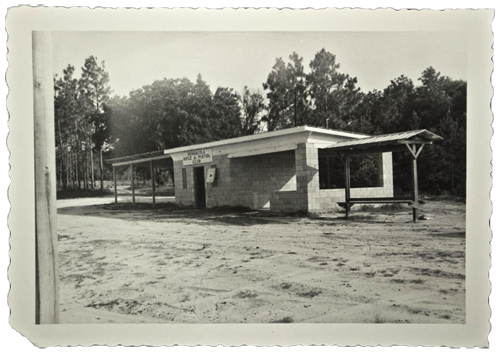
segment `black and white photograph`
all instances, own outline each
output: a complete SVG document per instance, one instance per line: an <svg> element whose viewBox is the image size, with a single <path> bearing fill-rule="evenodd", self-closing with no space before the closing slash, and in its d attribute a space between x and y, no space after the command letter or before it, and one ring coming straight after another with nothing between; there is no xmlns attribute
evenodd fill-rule
<svg viewBox="0 0 500 352"><path fill-rule="evenodd" d="M471 32L464 30L271 30L124 30L118 29L31 30L31 66L34 185L34 294L32 300L34 325L122 324L205 325L323 326L350 324L385 326L466 328L470 318L469 236L483 235L487 222L469 216L473 181L478 187L479 176L470 172L477 157L469 142L479 133L470 131L471 120L487 126L492 115L471 115L471 89L477 92L476 76L471 77ZM491 203L483 198L485 220ZM488 180L489 168L480 175ZM482 280L483 272L471 275Z"/></svg>

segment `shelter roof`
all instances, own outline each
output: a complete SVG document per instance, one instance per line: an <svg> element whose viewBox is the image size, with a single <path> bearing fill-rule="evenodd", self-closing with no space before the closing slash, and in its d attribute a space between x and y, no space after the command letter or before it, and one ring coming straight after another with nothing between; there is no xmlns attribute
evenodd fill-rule
<svg viewBox="0 0 500 352"><path fill-rule="evenodd" d="M407 148L403 145L408 143L413 144L432 144L433 141L442 140L442 137L425 129L416 130L379 135L353 140L341 141L325 147L321 149L328 149L338 151L369 151L371 150L375 152L383 149L389 151L393 149L395 150Z"/></svg>
<svg viewBox="0 0 500 352"><path fill-rule="evenodd" d="M156 150L158 151L154 151L142 153L115 158L106 160L107 163L111 163L129 161L146 158L164 155L163 150Z"/></svg>

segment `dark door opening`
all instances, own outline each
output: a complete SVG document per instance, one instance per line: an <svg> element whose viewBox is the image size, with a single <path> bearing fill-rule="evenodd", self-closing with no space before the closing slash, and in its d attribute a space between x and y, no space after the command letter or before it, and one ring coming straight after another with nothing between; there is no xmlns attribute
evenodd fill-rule
<svg viewBox="0 0 500 352"><path fill-rule="evenodd" d="M205 184L204 167L195 167L194 170L194 180L195 200L195 204L196 208L205 208L206 206L205 188Z"/></svg>

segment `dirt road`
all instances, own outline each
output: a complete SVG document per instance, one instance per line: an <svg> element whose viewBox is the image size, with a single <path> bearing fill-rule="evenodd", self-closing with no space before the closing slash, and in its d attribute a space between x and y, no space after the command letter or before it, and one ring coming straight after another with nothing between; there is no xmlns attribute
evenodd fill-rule
<svg viewBox="0 0 500 352"><path fill-rule="evenodd" d="M90 205L60 209L58 215L61 292L61 319L63 323L135 323L139 322L168 323L465 323L465 204L452 202L431 202L427 211L433 219L412 223L409 207L398 211L377 212L354 210L351 220L344 220L342 214L329 214L317 219L294 217L276 217L269 213L253 212L177 210L171 205L153 212L145 205L132 209L130 205Z"/></svg>

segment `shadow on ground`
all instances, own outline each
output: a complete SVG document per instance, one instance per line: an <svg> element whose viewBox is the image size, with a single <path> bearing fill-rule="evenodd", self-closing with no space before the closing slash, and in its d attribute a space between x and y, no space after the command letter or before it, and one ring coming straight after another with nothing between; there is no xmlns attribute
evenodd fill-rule
<svg viewBox="0 0 500 352"><path fill-rule="evenodd" d="M123 204L110 204L69 207L58 209L58 214L63 215L94 216L132 221L142 221L165 222L173 221L177 222L182 221L192 221L218 223L226 225L243 226L247 226L271 224L280 224L293 223L299 221L300 217L295 215L289 215L273 213L268 211L257 211L241 207L225 207L205 209L197 209L186 207L180 207L172 203L159 203L153 210L152 203L137 203L134 205L130 203Z"/></svg>

